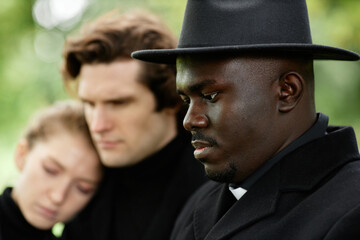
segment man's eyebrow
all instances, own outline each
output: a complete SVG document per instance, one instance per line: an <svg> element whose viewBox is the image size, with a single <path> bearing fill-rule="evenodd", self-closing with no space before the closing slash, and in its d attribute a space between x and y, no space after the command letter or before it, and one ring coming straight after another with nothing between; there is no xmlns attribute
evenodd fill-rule
<svg viewBox="0 0 360 240"><path fill-rule="evenodd" d="M215 84L217 81L214 79L206 79L198 83L196 83L187 87L187 88L190 93L197 92L203 89L204 88L209 85ZM177 93L180 95L184 95L184 93L182 91L178 90L177 89Z"/></svg>
<svg viewBox="0 0 360 240"><path fill-rule="evenodd" d="M118 102L116 101L123 102L127 102L132 100L135 98L132 96L120 96L116 97L111 97L107 99L103 100L106 102Z"/></svg>
<svg viewBox="0 0 360 240"><path fill-rule="evenodd" d="M133 100L135 98L132 96L113 96L115 97L111 97L104 99L101 100L104 102L117 102L115 101L125 102ZM79 96L80 100L84 102L92 102L92 100L90 99L85 98L87 97L83 97Z"/></svg>

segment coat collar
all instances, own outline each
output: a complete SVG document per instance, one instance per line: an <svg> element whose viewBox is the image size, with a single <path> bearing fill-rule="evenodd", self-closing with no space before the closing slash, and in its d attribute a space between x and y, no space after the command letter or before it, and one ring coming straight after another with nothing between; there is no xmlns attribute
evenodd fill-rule
<svg viewBox="0 0 360 240"><path fill-rule="evenodd" d="M281 182L281 188L283 191L295 189L300 190L309 190L319 183L328 175L347 163L354 160L359 159L359 154L355 134L351 127L338 127L330 126L327 130L327 134L322 138L314 141L301 148L298 149L289 154L281 163L281 171L282 175Z"/></svg>
<svg viewBox="0 0 360 240"><path fill-rule="evenodd" d="M221 219L217 221L217 214L219 211L221 201L225 198L225 192L229 191L227 184L219 184L207 197L207 201L201 201L194 213L194 226L196 239L215 240L223 239L234 233L275 212L278 199L281 192L290 190L295 191L303 191L308 190L314 187L337 169L349 162L360 158L358 152L355 136L353 129L349 127L344 128L330 127L327 130L327 135L301 147L286 156L279 162L258 181L253 186L246 194L231 207Z"/></svg>
<svg viewBox="0 0 360 240"><path fill-rule="evenodd" d="M279 168L275 168L273 171L269 171L265 176L265 179L257 184L251 189L229 209L229 210L214 226L207 235L206 240L219 240L235 231L236 230L241 229L273 213L277 202L277 197L279 193ZM223 184L223 190L229 192L227 185Z"/></svg>

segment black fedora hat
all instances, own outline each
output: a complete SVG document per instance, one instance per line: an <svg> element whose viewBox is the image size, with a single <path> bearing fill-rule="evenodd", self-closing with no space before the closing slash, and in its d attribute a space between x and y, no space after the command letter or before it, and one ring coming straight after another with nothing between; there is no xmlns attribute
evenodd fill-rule
<svg viewBox="0 0 360 240"><path fill-rule="evenodd" d="M353 61L359 60L360 56L354 52L343 49L327 46L312 44L307 8L305 0L188 0L186 7L182 29L177 49L157 49L134 51L131 57L145 61L160 63L175 63L177 56L193 54L222 54L226 53L233 54L251 53L260 54L279 54L306 55L316 59L348 60Z"/></svg>

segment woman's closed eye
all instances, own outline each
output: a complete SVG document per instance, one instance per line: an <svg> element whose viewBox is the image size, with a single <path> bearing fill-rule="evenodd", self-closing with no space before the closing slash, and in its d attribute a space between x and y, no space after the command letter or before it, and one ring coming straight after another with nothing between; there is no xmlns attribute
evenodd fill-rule
<svg viewBox="0 0 360 240"><path fill-rule="evenodd" d="M91 184L82 184L78 183L76 187L79 192L86 195L88 194L92 194L95 191L96 187Z"/></svg>
<svg viewBox="0 0 360 240"><path fill-rule="evenodd" d="M59 172L59 170L53 167L47 166L44 165L43 168L46 173L50 175L56 176Z"/></svg>

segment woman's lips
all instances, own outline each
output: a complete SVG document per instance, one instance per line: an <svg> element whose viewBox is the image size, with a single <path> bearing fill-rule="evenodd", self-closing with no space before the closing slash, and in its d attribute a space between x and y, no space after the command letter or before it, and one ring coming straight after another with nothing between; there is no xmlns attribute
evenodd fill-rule
<svg viewBox="0 0 360 240"><path fill-rule="evenodd" d="M49 219L55 219L57 215L57 211L55 210L53 210L49 208L38 205L37 208L38 212L46 218Z"/></svg>

